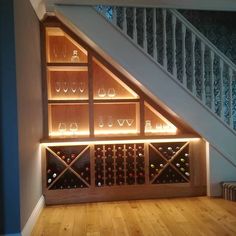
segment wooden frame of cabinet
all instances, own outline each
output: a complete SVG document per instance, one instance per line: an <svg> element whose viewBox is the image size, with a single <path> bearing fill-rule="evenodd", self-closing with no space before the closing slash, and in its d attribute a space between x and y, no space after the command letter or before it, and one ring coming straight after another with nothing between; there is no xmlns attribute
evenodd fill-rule
<svg viewBox="0 0 236 236"><path fill-rule="evenodd" d="M206 190L204 176L200 175L200 170L205 171L205 145L203 141L189 141L191 161L190 165L191 177L187 183L165 184L154 184L150 181L149 148L152 142L157 142L161 139L168 143L169 138L174 143L181 138L200 138L198 134L180 120L173 116L164 108L151 99L136 85L127 78L86 43L54 17L48 17L41 24L43 90L44 136L42 140L43 158L43 188L47 204L113 200L165 197L203 195ZM96 185L95 147L98 140L102 146L113 140L113 144L131 142L144 144L144 159L145 179L143 185L107 186L100 188ZM64 163L59 155L50 149L53 142L57 148L58 143L63 143L65 150L74 146L71 142L77 142L76 146L84 145L83 142L88 142L90 166L90 178L91 184L85 188L51 190L46 179L49 152L71 172L81 181L86 184L82 177L74 170L70 166L79 159L80 154L69 164ZM74 48L78 48L78 55L82 58L80 62L70 62L71 52L74 57ZM65 42L58 50L58 46L48 48L49 42ZM151 123L160 124L149 130L145 123L149 117ZM165 124L169 124L170 133L164 129ZM99 87L102 83L106 85L105 92ZM109 114L112 110L112 121L109 121ZM176 134L170 129L177 126ZM75 96L75 92L80 91L80 95ZM106 130L104 126L104 116L106 120ZM69 47L70 55L66 54ZM59 176L64 175L64 169ZM70 46L74 42L77 46ZM118 156L114 156L114 163ZM65 39L57 37L62 35ZM78 129L78 123L82 128Z"/></svg>

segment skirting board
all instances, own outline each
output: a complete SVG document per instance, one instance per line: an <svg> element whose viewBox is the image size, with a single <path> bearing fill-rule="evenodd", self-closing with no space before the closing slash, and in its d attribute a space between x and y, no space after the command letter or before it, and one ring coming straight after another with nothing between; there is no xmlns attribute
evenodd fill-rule
<svg viewBox="0 0 236 236"><path fill-rule="evenodd" d="M45 205L45 203L44 196L42 195L39 200L34 209L23 229L21 233L21 236L30 236L34 226L39 216Z"/></svg>

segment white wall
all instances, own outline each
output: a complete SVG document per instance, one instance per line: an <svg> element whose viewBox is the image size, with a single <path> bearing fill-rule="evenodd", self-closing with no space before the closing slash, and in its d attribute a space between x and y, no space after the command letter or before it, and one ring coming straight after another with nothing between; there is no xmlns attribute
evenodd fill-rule
<svg viewBox="0 0 236 236"><path fill-rule="evenodd" d="M224 158L220 152L215 149L215 148L208 144L208 147L209 155L207 159L207 181L208 185L207 186L207 192L208 196L221 196L222 192L221 182L224 181L236 181L236 165L234 165L229 161Z"/></svg>
<svg viewBox="0 0 236 236"><path fill-rule="evenodd" d="M20 162L20 193L21 213L21 229L24 227L32 212L39 200L42 194L41 171L41 157L39 141L42 137L42 124L43 120L42 115L41 67L40 42L40 36L39 21L29 1L30 0L23 0L19 1L14 1L15 34L16 58L17 97L18 121L19 156Z"/></svg>

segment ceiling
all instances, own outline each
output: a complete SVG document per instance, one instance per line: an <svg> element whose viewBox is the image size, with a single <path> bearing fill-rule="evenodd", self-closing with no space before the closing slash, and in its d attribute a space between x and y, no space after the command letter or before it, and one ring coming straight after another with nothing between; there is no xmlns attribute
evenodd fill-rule
<svg viewBox="0 0 236 236"><path fill-rule="evenodd" d="M165 8L188 9L204 10L227 11L236 11L236 0L99 0L43 0L30 0L32 5L34 8L39 18L42 19L46 12L53 12L54 8L54 4L58 4L81 5L88 5L107 4L111 5L130 6L136 6L159 7Z"/></svg>

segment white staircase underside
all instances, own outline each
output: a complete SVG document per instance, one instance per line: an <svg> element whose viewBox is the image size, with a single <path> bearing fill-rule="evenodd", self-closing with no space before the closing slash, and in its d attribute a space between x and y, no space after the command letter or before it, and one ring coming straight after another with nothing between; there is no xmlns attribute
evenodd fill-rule
<svg viewBox="0 0 236 236"><path fill-rule="evenodd" d="M185 89L181 85L150 58L140 50L130 41L101 16L91 7L71 6L65 6L61 5L56 7L56 15L70 28L78 35L87 42L106 59L114 65L131 80L143 89L148 95L168 109L168 108L189 125L205 139L209 142L211 146L227 160L232 166L236 167L236 135L215 115L202 105Z"/></svg>
<svg viewBox="0 0 236 236"><path fill-rule="evenodd" d="M41 20L46 12L53 12L55 4L79 5L90 5L105 4L117 6L126 6L149 7L154 7L167 8L182 9L203 10L226 11L236 11L236 0L207 0L209 1L203 0L184 0L180 1L176 0L125 0L127 1L121 0L82 0L30 0L33 7L39 18Z"/></svg>

